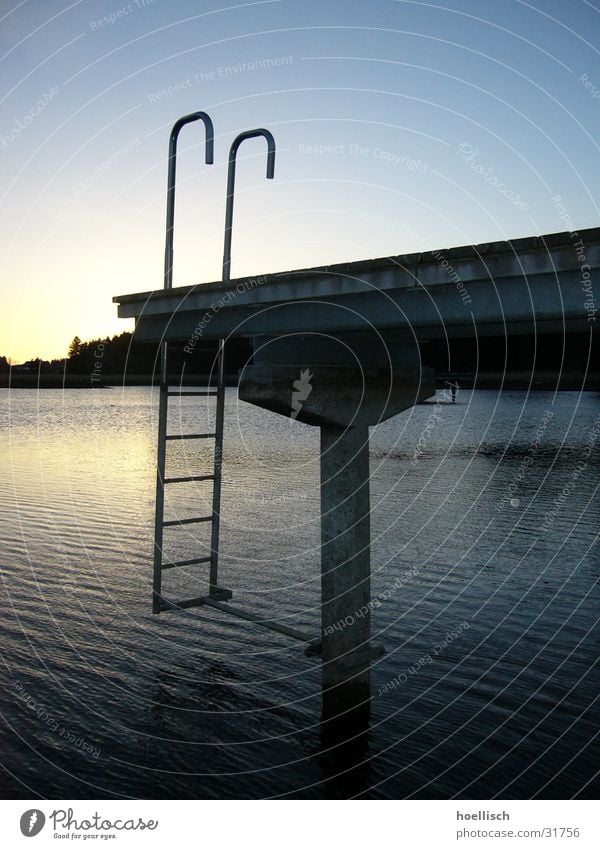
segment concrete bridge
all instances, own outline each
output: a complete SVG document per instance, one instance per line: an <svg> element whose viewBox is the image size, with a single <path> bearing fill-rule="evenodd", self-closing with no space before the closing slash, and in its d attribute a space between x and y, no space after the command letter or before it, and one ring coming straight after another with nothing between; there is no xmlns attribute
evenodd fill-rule
<svg viewBox="0 0 600 849"><path fill-rule="evenodd" d="M248 337L290 333L335 333L401 330L407 339L430 339L445 336L496 335L586 330L590 325L591 281L600 264L600 227L572 233L562 233L320 267L233 280L225 287L212 283L117 297L120 317L136 317L136 337L140 340L191 340L198 325L201 338Z"/></svg>
<svg viewBox="0 0 600 849"><path fill-rule="evenodd" d="M201 339L247 337L253 339L254 362L241 373L238 389L240 399L321 428L322 628L320 646L323 665L324 716L368 714L371 660L384 650L370 641L369 428L435 394L435 374L421 363L420 346L424 341L444 338L590 332L594 325L597 309L592 286L600 265L600 227L572 233L562 233L236 279L226 285L212 283L117 297L120 317L135 317L137 340L179 342L190 355ZM352 626L338 627L351 617Z"/></svg>

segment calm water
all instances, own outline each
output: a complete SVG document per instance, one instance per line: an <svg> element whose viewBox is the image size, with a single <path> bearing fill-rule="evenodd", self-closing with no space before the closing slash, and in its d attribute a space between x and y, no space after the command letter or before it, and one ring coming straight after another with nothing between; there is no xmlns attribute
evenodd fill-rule
<svg viewBox="0 0 600 849"><path fill-rule="evenodd" d="M35 797L343 797L508 798L593 796L598 759L598 634L600 410L597 393L461 392L457 404L421 405L374 430L372 437L373 594L387 597L374 612L374 638L388 649L373 671L374 694L370 734L351 750L332 747L320 727L319 664L287 639L207 609L152 617L150 587L156 409L156 394L145 388L106 390L0 390L2 454L0 477L2 564L2 796ZM234 602L319 634L318 431L243 404L228 394L222 538L222 584L234 590ZM207 547L209 530L202 525L172 532L169 551L190 558ZM202 430L211 413L191 397L172 407L172 429ZM178 515L196 515L209 505L206 483L179 487ZM201 444L173 446L170 470L208 468ZM201 566L165 586L177 598L206 591Z"/></svg>

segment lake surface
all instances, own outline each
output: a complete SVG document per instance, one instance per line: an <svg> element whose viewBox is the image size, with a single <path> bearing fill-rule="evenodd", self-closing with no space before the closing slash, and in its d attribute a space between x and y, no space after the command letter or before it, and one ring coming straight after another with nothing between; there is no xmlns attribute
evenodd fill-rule
<svg viewBox="0 0 600 849"><path fill-rule="evenodd" d="M456 403L422 404L371 431L373 596L381 600L373 613L374 641L384 643L387 654L374 664L372 717L369 735L349 747L334 747L320 724L319 663L286 638L210 609L151 615L151 568L157 392L147 387L104 390L0 390L2 457L0 464L0 521L2 581L1 794L5 797L93 798L419 797L424 798L589 798L597 795L598 667L600 403L597 394L460 391ZM221 584L234 590L234 603L319 635L319 504L318 431L242 403L228 389L224 465ZM188 397L171 406L171 429L201 432L211 414L206 401ZM171 532L169 552L188 558L206 551L209 528L201 525ZM186 443L172 448L170 471L209 469L207 445ZM192 567L179 577L169 573L164 590L177 599L204 593L205 567ZM177 516L198 515L209 507L207 483L178 488Z"/></svg>

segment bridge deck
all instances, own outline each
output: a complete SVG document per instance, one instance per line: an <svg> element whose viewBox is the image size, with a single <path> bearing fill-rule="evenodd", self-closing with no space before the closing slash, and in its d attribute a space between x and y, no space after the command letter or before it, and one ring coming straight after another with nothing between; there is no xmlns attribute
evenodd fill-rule
<svg viewBox="0 0 600 849"><path fill-rule="evenodd" d="M406 331L422 339L453 336L512 334L586 330L590 325L589 300L584 289L600 266L600 227L572 233L567 232L411 254L235 279L224 287L218 282L119 296L114 299L119 305L119 316L136 318L136 338L149 341L189 339L195 333L203 338L240 337L317 331L338 332L364 331L374 327L382 331Z"/></svg>

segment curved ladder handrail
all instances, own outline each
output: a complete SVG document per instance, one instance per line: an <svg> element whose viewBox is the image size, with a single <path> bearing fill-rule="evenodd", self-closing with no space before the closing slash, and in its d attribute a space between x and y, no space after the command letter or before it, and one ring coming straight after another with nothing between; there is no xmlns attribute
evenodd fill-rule
<svg viewBox="0 0 600 849"><path fill-rule="evenodd" d="M170 134L169 144L167 195L166 232L164 270L164 289L172 289L173 259L173 242L175 195L176 158L178 137L181 130L186 124L201 120L204 124L206 137L205 142L205 164L213 164L214 158L214 127L211 119L206 112L199 111L181 117L174 124Z"/></svg>
<svg viewBox="0 0 600 849"><path fill-rule="evenodd" d="M264 137L267 142L268 149L267 154L266 179L273 179L274 173L276 147L274 138L270 131L263 128L259 128L240 133L232 142L229 153L227 189L224 248L222 274L222 283L227 284L230 279L232 231L236 160L238 149L243 141L257 137Z"/></svg>

